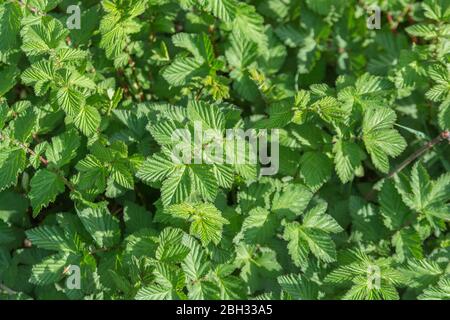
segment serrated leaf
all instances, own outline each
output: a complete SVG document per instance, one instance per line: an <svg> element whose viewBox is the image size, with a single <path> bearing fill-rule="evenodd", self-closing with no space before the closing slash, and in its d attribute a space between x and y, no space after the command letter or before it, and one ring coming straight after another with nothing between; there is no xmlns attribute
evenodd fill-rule
<svg viewBox="0 0 450 320"><path fill-rule="evenodd" d="M203 102L199 101L191 100L188 105L188 116L191 121L197 121L201 123L203 130L212 129L223 130L225 126L225 119L223 113L219 110L217 106L213 105L209 105Z"/></svg>
<svg viewBox="0 0 450 320"><path fill-rule="evenodd" d="M435 37L436 35L433 25L429 24L415 24L417 25L410 26L406 28L406 32L412 36L423 37L427 39L429 39Z"/></svg>
<svg viewBox="0 0 450 320"><path fill-rule="evenodd" d="M0 150L0 192L8 187L17 183L18 175L25 169L26 161L26 153L22 148L16 147L14 148L9 148Z"/></svg>
<svg viewBox="0 0 450 320"><path fill-rule="evenodd" d="M192 204L184 203L183 204L173 205L168 208L169 213L175 216L191 222L190 229L190 233L201 240L202 244L205 246L211 242L218 244L222 237L223 224L228 224L228 220L222 217L221 212L213 205L209 203Z"/></svg>
<svg viewBox="0 0 450 320"><path fill-rule="evenodd" d="M330 178L332 170L332 161L324 154L320 152L314 152L313 151L304 153L300 159L300 172L307 186L308 186L314 190L316 190L322 185Z"/></svg>
<svg viewBox="0 0 450 320"><path fill-rule="evenodd" d="M105 204L96 204L95 207L76 206L78 216L86 229L91 235L99 247L113 247L119 240L120 234L119 223L117 219L112 216Z"/></svg>
<svg viewBox="0 0 450 320"><path fill-rule="evenodd" d="M30 182L31 188L29 195L30 200L33 208L33 216L37 216L42 209L43 208L48 206L48 205L56 200L57 195L65 191L65 185L62 178L57 174L53 172L46 169L41 169L34 175Z"/></svg>
<svg viewBox="0 0 450 320"><path fill-rule="evenodd" d="M396 120L396 116L394 111L383 107L381 108L376 107L366 110L363 122L363 139L367 150L376 168L385 173L389 172L389 163L388 156L395 157L401 154L406 147L406 141L397 131L392 128Z"/></svg>
<svg viewBox="0 0 450 320"><path fill-rule="evenodd" d="M290 295L293 299L300 300L317 300L319 293L319 289L317 284L300 275L296 275L290 274L291 275L282 276L278 277L277 280L282 289Z"/></svg>
<svg viewBox="0 0 450 320"><path fill-rule="evenodd" d="M58 104L68 115L76 117L80 112L82 107L85 103L85 96L81 92L76 89L68 87L64 87L57 90L56 97Z"/></svg>
<svg viewBox="0 0 450 320"><path fill-rule="evenodd" d="M195 165L189 166L192 185L193 192L195 192L201 196L207 201L214 201L216 197L218 191L218 187L216 179L214 174L210 168L206 165Z"/></svg>
<svg viewBox="0 0 450 320"><path fill-rule="evenodd" d="M351 142L347 142L343 140L339 140L334 144L333 151L335 154L334 162L336 171L342 183L346 183L352 180L355 176L362 166L362 162L366 156L363 150L356 144Z"/></svg>
<svg viewBox="0 0 450 320"><path fill-rule="evenodd" d="M275 235L276 230L278 225L276 214L272 213L265 209L260 207L256 207L249 212L247 217L243 220L242 231L244 235L244 239L249 243L270 243L270 241Z"/></svg>
<svg viewBox="0 0 450 320"><path fill-rule="evenodd" d="M52 142L47 148L45 153L46 159L56 167L59 168L69 163L72 159L76 157L77 153L80 143L80 139L77 133L73 130L69 130L60 135L56 137L52 138Z"/></svg>
<svg viewBox="0 0 450 320"><path fill-rule="evenodd" d="M99 112L95 107L88 105L81 105L74 118L74 123L77 128L84 134L88 136L92 135L99 129L101 121L101 116Z"/></svg>
<svg viewBox="0 0 450 320"><path fill-rule="evenodd" d="M57 226L44 226L46 225L31 229L26 231L26 235L31 242L33 246L38 246L36 247L49 250L62 251L69 251L73 250L64 233L63 229Z"/></svg>
<svg viewBox="0 0 450 320"><path fill-rule="evenodd" d="M186 166L176 167L176 168L170 176L163 182L161 190L161 199L165 207L171 204L179 203L186 200L192 192L192 186L189 174L189 170Z"/></svg>
<svg viewBox="0 0 450 320"><path fill-rule="evenodd" d="M274 197L272 205L272 211L285 215L293 214L298 215L302 214L305 209L313 196L313 194L308 188L301 184L290 184L279 194Z"/></svg>
<svg viewBox="0 0 450 320"><path fill-rule="evenodd" d="M159 245L156 251L155 257L160 261L169 263L172 262L180 262L184 260L187 255L190 251L189 247L188 247L182 243L183 236L183 232L179 229L171 228L166 228L160 233L159 238Z"/></svg>
<svg viewBox="0 0 450 320"><path fill-rule="evenodd" d="M423 259L423 253L422 242L419 234L414 230L410 228L404 228L394 235L393 240L393 244L396 248L396 252L398 256L400 261L404 261L411 258L419 259Z"/></svg>
<svg viewBox="0 0 450 320"><path fill-rule="evenodd" d="M207 69L203 67L203 62L193 58L185 57L187 58L176 58L173 63L168 66L162 73L162 75L167 82L172 86L180 86L185 85L195 77L202 77L207 75Z"/></svg>
<svg viewBox="0 0 450 320"><path fill-rule="evenodd" d="M137 174L136 174L138 178L148 183L161 181L165 178L173 173L177 169L174 165L173 161L166 156L162 154L155 154L146 160L140 168Z"/></svg>
<svg viewBox="0 0 450 320"><path fill-rule="evenodd" d="M63 272L65 268L68 264L68 254L58 254L49 257L45 259L41 262L33 266L32 270L32 274L30 278L30 282L37 285L42 286L52 284L58 282L63 276Z"/></svg>
<svg viewBox="0 0 450 320"><path fill-rule="evenodd" d="M237 2L234 0L208 0L207 2L208 4L208 8L214 16L224 21L225 22L232 22L234 19L236 14L236 10Z"/></svg>
<svg viewBox="0 0 450 320"><path fill-rule="evenodd" d="M408 208L403 202L401 197L397 190L396 191L395 184L391 181L385 181L379 195L380 210L385 219L384 222L387 227L392 230L396 230L400 228L406 221L409 216L410 212Z"/></svg>

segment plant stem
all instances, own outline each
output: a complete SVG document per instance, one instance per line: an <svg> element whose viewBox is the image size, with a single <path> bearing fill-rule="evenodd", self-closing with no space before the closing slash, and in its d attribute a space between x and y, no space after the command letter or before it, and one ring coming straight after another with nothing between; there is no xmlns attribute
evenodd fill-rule
<svg viewBox="0 0 450 320"><path fill-rule="evenodd" d="M9 138L11 142L17 146L21 147L25 152L30 154L36 157L37 156L36 152L23 143L12 138ZM75 191L75 188L71 182L64 177L63 173L59 170L53 170L61 179L65 185L69 188L70 191ZM46 167L49 165L49 161L45 158L43 156L39 156L39 159L42 164ZM0 140L6 140L5 136L3 136L0 132Z"/></svg>
<svg viewBox="0 0 450 320"><path fill-rule="evenodd" d="M0 283L0 292L3 292L9 295L13 295L18 293L17 292Z"/></svg>
<svg viewBox="0 0 450 320"><path fill-rule="evenodd" d="M202 86L197 93L195 97L195 100L198 101L200 100L202 93L205 87L205 85L202 85Z"/></svg>
<svg viewBox="0 0 450 320"><path fill-rule="evenodd" d="M39 10L39 9L32 6L28 4L25 4L23 0L19 0L17 1L19 5L26 8L32 12L32 13L44 16L46 13Z"/></svg>
<svg viewBox="0 0 450 320"><path fill-rule="evenodd" d="M441 133L436 137L424 145L413 153L398 166L392 171L390 172L386 178L389 179L396 175L396 174L400 172L412 162L416 160L416 159L420 157L431 149L436 145L442 142L442 141L449 140L450 135L449 131L445 131Z"/></svg>
<svg viewBox="0 0 450 320"><path fill-rule="evenodd" d="M444 141L450 141L450 131L447 130L442 132L436 137L417 150L413 153L399 165L387 175L384 179L389 179L393 177L399 173L411 163L420 157L431 149L438 144ZM379 183L375 183L370 192L366 194L365 199L367 200L372 198L375 192L374 186Z"/></svg>
<svg viewBox="0 0 450 320"><path fill-rule="evenodd" d="M34 156L37 156L37 154L31 149L23 143L14 139L10 139L13 143L14 144L20 147L28 153ZM43 165L47 166L48 164L48 160L41 156L39 156L39 159ZM0 140L6 140L6 139L0 132Z"/></svg>

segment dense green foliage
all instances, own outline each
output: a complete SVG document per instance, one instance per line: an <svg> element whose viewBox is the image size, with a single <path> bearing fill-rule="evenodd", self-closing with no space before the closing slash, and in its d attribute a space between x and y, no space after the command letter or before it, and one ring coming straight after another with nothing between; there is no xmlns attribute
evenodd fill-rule
<svg viewBox="0 0 450 320"><path fill-rule="evenodd" d="M10 299L450 299L450 148L447 142L450 125L450 0L244 0L20 0L0 0L0 298ZM261 177L259 164L176 164L167 156L174 146L170 138L176 128L192 129L195 120L222 137L227 129L280 129L280 165L277 175ZM381 29L368 29L369 6L376 4L381 8ZM68 28L68 6L80 5L80 29ZM67 287L70 266L81 267L81 289ZM431 140L419 157L414 153ZM408 156L411 162L395 170Z"/></svg>

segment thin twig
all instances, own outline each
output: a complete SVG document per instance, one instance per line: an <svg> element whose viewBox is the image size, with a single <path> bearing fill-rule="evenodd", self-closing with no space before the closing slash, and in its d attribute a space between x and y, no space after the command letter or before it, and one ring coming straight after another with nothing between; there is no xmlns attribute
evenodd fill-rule
<svg viewBox="0 0 450 320"><path fill-rule="evenodd" d="M427 152L435 146L443 141L449 140L450 135L450 131L445 131L441 133L436 137L417 150L413 153L398 166L392 171L390 172L386 178L389 179L396 175L396 174L400 172L412 162Z"/></svg>
<svg viewBox="0 0 450 320"><path fill-rule="evenodd" d="M26 152L36 157L38 157L37 156L36 152L23 143L14 139L9 138L11 139L9 140L14 144L20 147ZM65 185L69 188L70 191L75 191L75 187L74 186L70 181L66 179L62 173L58 170L53 170L53 172L57 174L61 179ZM39 155L39 159L42 164L46 167L49 165L49 161L45 158L43 156ZM5 136L3 136L0 132L0 140L6 140Z"/></svg>
<svg viewBox="0 0 450 320"><path fill-rule="evenodd" d="M413 153L399 165L387 175L384 179L390 179L399 173L414 161L423 155L431 149L440 143L444 141L450 141L450 131L447 130L442 132L436 137L417 150ZM367 199L371 199L376 191L374 188L378 183L375 183L372 188L370 192L364 197Z"/></svg>
<svg viewBox="0 0 450 320"><path fill-rule="evenodd" d="M0 283L0 291L5 293L9 295L13 295L17 294L17 292Z"/></svg>
<svg viewBox="0 0 450 320"><path fill-rule="evenodd" d="M26 8L32 12L32 13L42 15L42 16L46 15L46 13L42 11L41 11L37 8L32 6L27 3L23 3L25 2L22 0L17 0L18 4L21 6Z"/></svg>
<svg viewBox="0 0 450 320"><path fill-rule="evenodd" d="M23 143L19 141L13 140L15 139L10 139L13 143L14 144L20 147L25 151L30 154L36 157L37 155L34 150L31 149ZM48 160L41 156L39 156L39 159L43 165L47 166L49 162L48 161ZM6 139L0 132L0 140L6 140Z"/></svg>
<svg viewBox="0 0 450 320"><path fill-rule="evenodd" d="M205 87L205 85L202 85L202 86L197 93L195 97L195 100L198 101L200 100L202 93Z"/></svg>

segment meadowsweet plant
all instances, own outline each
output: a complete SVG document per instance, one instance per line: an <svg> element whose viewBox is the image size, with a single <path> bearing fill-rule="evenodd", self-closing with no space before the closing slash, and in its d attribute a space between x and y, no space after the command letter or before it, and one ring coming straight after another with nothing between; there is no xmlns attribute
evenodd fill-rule
<svg viewBox="0 0 450 320"><path fill-rule="evenodd" d="M450 299L450 0L441 0L103 0L0 0L0 299Z"/></svg>

